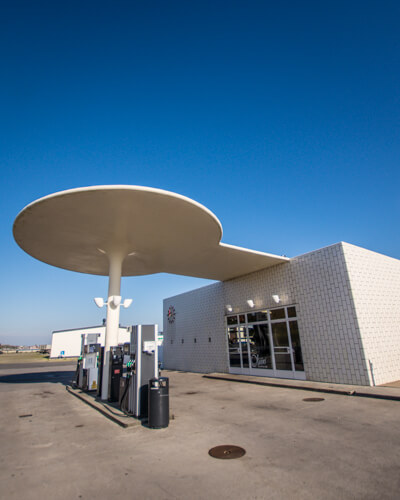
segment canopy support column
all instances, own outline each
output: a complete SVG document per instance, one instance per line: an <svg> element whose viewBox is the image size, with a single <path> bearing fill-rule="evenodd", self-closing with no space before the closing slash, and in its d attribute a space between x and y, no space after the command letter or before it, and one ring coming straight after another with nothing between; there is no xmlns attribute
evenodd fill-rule
<svg viewBox="0 0 400 500"><path fill-rule="evenodd" d="M120 304L116 305L113 300L113 296L120 296L122 265L125 255L119 252L111 252L107 254L109 261L109 280L106 327L104 353L102 384L101 397L103 401L108 399L110 367L110 347L118 345L119 318L120 316Z"/></svg>

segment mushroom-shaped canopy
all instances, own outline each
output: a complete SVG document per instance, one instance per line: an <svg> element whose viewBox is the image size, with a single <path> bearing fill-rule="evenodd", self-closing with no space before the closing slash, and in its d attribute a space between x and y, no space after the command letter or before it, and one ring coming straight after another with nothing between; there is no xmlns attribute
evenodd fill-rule
<svg viewBox="0 0 400 500"><path fill-rule="evenodd" d="M219 280L226 280L286 261L286 258L226 245L221 243L222 227L216 216L204 206L188 198L171 192L147 187L117 185L113 186L94 186L63 191L39 199L25 207L17 216L13 229L15 240L22 249L37 259L57 267L88 274L109 275L109 261L107 255L117 252L125 256L122 268L122 276L144 275L163 272Z"/></svg>

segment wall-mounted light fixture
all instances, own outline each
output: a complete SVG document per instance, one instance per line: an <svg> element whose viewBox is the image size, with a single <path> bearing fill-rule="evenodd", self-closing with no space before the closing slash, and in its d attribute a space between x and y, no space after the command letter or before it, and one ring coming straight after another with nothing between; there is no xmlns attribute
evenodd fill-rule
<svg viewBox="0 0 400 500"><path fill-rule="evenodd" d="M272 300L273 298L274 302L278 304L280 302L280 298L279 295L275 294L277 295L272 295Z"/></svg>
<svg viewBox="0 0 400 500"><path fill-rule="evenodd" d="M229 304L224 307L226 307L226 311L229 313L231 313L233 310L232 306Z"/></svg>
<svg viewBox="0 0 400 500"><path fill-rule="evenodd" d="M248 299L247 302L247 303L250 308L254 308L255 305L253 300L252 299Z"/></svg>

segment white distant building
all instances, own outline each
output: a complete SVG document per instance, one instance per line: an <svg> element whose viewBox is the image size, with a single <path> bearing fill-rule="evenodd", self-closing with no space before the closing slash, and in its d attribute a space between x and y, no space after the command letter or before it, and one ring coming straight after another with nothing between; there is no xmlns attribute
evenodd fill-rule
<svg viewBox="0 0 400 500"><path fill-rule="evenodd" d="M52 332L52 340L50 358L67 357L75 357L81 355L81 335L89 333L92 334L100 334L99 341L103 347L104 346L105 340L105 325L100 326L86 327L76 329L56 331ZM130 342L130 332L128 331L128 327L119 327L118 338L118 343L122 344L126 342Z"/></svg>

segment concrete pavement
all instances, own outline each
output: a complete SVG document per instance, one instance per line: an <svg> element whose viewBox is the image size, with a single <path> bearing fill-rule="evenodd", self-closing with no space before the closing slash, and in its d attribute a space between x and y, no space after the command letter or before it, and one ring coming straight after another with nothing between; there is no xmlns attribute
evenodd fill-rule
<svg viewBox="0 0 400 500"><path fill-rule="evenodd" d="M108 499L113 498L162 499L388 499L397 498L400 490L400 444L399 401L346 397L331 393L313 394L307 391L205 378L200 374L164 371L170 379L170 407L174 418L167 429L153 430L140 425L123 429L66 391L66 385L75 368L71 365L69 373L65 365L61 367L0 370L0 435L2 446L0 461L1 497L13 500L22 498L28 500L42 497L64 499ZM221 444L232 444L246 448L246 455L236 460L217 460L208 455L208 449ZM323 398L321 402L305 402L311 395Z"/></svg>

